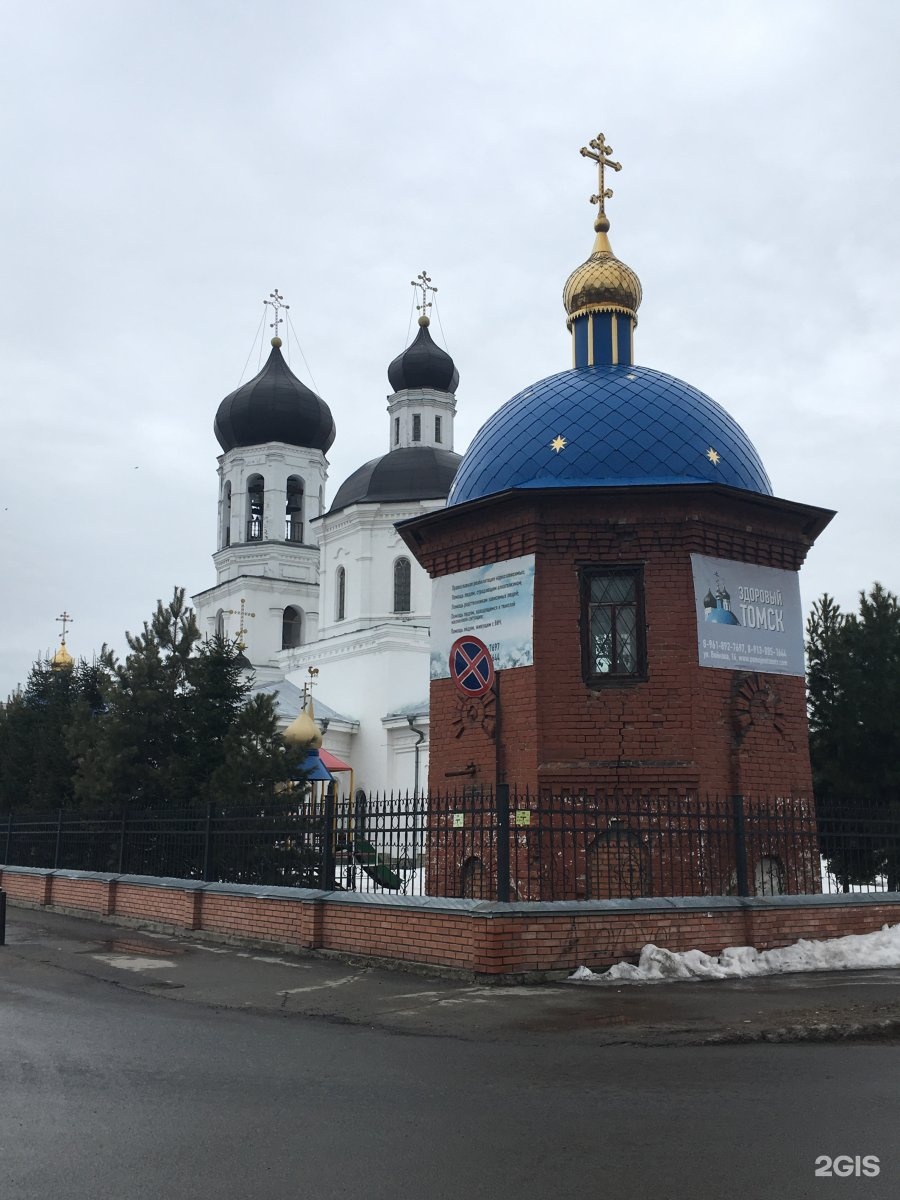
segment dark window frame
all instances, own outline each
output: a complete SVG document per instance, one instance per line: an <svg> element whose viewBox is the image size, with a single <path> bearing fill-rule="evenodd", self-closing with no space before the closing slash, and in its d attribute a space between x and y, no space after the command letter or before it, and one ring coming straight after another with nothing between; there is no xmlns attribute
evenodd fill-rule
<svg viewBox="0 0 900 1200"><path fill-rule="evenodd" d="M434 439L436 444L442 444L442 420L441 415L436 414L434 418Z"/></svg>
<svg viewBox="0 0 900 1200"><path fill-rule="evenodd" d="M627 686L646 681L648 677L644 574L643 564L616 564L608 566L587 565L580 568L582 673L585 683L592 687L606 687ZM612 610L613 652L615 657L616 622L615 617L618 609L633 606L635 619L635 669L631 671L598 671L594 668L592 648L592 617L595 608L603 607ZM591 599L591 583L597 578L625 577L634 580L634 605L607 604L594 606Z"/></svg>
<svg viewBox="0 0 900 1200"><path fill-rule="evenodd" d="M417 413L412 415L412 427L411 440L414 442L421 442L422 438L421 423L421 414Z"/></svg>
<svg viewBox="0 0 900 1200"><path fill-rule="evenodd" d="M403 555L394 561L393 574L393 602L392 613L407 614L412 611L411 596L412 579L411 572L411 560Z"/></svg>

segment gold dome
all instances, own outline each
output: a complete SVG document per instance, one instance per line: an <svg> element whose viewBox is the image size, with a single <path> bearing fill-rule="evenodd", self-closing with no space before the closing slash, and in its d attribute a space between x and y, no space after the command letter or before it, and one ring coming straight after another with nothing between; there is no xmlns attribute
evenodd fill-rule
<svg viewBox="0 0 900 1200"><path fill-rule="evenodd" d="M564 288L563 296L570 328L575 317L600 312L616 312L631 316L637 324L636 312L640 305L642 297L641 283L635 272L614 255L607 235L609 220L601 215L595 223L596 237L591 255L587 261L575 269L569 277Z"/></svg>
<svg viewBox="0 0 900 1200"><path fill-rule="evenodd" d="M74 665L74 660L68 651L64 640L62 640L59 647L51 660L51 668L55 670L66 669L71 669Z"/></svg>
<svg viewBox="0 0 900 1200"><path fill-rule="evenodd" d="M322 734L315 722L312 700L310 699L307 704L287 727L283 734L284 741L290 746L294 746L307 750L319 750L322 745Z"/></svg>

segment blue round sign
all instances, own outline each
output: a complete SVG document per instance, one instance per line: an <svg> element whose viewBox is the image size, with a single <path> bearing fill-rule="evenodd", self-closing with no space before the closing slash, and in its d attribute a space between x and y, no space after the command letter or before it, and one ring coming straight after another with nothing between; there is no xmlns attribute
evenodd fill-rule
<svg viewBox="0 0 900 1200"><path fill-rule="evenodd" d="M456 640L451 647L449 659L450 675L459 691L469 697L479 697L485 695L492 688L494 680L494 664L488 647L479 638L469 635L465 635Z"/></svg>

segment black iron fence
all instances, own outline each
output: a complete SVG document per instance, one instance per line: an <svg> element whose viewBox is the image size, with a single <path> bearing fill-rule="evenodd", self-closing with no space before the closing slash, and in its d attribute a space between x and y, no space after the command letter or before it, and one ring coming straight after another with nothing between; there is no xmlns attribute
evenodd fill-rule
<svg viewBox="0 0 900 1200"><path fill-rule="evenodd" d="M489 900L562 900L900 890L900 813L888 806L842 813L817 813L810 799L701 798L675 795L531 796L500 787L496 793L470 789L458 794L426 797L403 795L281 797L263 806L224 810L212 805L184 810L123 808L115 811L11 812L0 816L0 862L12 865L273 885L470 897Z"/></svg>

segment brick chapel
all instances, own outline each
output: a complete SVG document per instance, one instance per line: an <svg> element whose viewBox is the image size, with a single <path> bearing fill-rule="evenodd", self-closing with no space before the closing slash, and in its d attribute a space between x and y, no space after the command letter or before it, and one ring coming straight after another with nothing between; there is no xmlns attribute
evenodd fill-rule
<svg viewBox="0 0 900 1200"><path fill-rule="evenodd" d="M612 252L606 208L605 170L620 170L601 134L581 151L599 167L595 239L590 257L570 274L563 291L573 366L530 386L503 405L477 433L459 468L445 509L403 523L400 535L433 579L430 792L439 795L451 784L490 788L500 781L529 796L617 792L722 798L740 795L812 801L798 573L811 546L834 513L776 496L762 462L746 433L720 405L694 387L658 370L634 364L634 341L642 290L637 274ZM468 695L451 676L447 653L467 634L491 648L496 683L482 695ZM521 572L528 594L503 591L507 580ZM504 642L504 607L520 618ZM442 617L441 589L450 597Z"/></svg>

